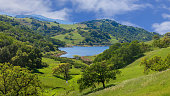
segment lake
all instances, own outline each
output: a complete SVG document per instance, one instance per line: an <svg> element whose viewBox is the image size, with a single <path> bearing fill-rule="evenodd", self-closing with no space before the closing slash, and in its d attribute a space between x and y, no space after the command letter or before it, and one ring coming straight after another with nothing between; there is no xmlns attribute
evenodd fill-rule
<svg viewBox="0 0 170 96"><path fill-rule="evenodd" d="M68 53L60 56L60 57L64 57L73 58L73 55L86 56L91 56L96 55L100 53L109 48L109 46L99 46L87 47L73 46L74 47L69 47L59 48L60 50L65 51Z"/></svg>

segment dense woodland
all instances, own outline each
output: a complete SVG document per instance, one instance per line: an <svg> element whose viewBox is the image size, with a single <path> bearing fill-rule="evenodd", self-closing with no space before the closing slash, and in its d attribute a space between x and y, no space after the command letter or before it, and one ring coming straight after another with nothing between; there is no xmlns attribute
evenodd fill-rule
<svg viewBox="0 0 170 96"><path fill-rule="evenodd" d="M87 28L78 27L75 29L65 29L59 26L50 26L49 28L48 22L40 21L31 18L31 26L26 24L22 22L17 21L16 18L5 16L0 16L0 82L0 95L5 96L43 96L41 95L49 96L50 92L52 96L59 95L85 95L96 90L100 90L106 88L108 83L113 87L113 81L117 79L118 76L124 68L129 65L143 57L149 52L159 49L167 49L166 54L168 54L170 45L170 37L169 33L165 34L162 38L158 33L150 33L144 30L144 29L121 25L111 20L106 19L102 20L95 20L81 23L87 25ZM90 62L86 63L80 58L67 58L57 57L53 55L44 53L48 52L52 52L59 51L57 47L61 47L65 46L65 42L50 37L57 35L64 34L68 33L71 34L71 32L76 30L82 37L86 37L79 45L83 44L92 45L109 45L108 41L112 39L111 35L116 37L119 41L119 43L112 44L109 48L102 53L92 57L95 59ZM138 62L142 67L145 73L149 74L150 71L155 72L160 72L170 68L170 54L163 58L159 56L155 56L149 59L145 58L139 62ZM53 80L59 80L54 82L60 86L58 86L51 84L55 87L51 87L49 82L53 82ZM59 92L53 92L56 90L64 90L63 93L59 94ZM140 41L147 41L152 39L152 42L148 44L149 43ZM87 93L82 94L83 90ZM65 39L71 39L70 37ZM64 82L60 80L66 81Z"/></svg>

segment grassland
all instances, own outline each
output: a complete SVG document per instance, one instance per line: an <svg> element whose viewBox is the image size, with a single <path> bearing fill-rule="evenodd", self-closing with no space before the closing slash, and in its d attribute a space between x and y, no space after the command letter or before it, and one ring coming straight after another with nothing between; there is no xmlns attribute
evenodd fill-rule
<svg viewBox="0 0 170 96"><path fill-rule="evenodd" d="M52 69L60 63L59 61L56 61L52 59L47 58L43 58L43 62L47 63L48 65L49 63L49 66L45 68L41 69L40 68L37 72L39 76L40 81L42 82L42 86L46 89L44 89L44 94L45 96L49 96L64 95L68 92L72 90L78 90L78 86L76 82L80 77L81 76L80 73L81 75L81 70L73 67L70 71L71 78L72 79L68 80L68 85L66 82L63 78L61 75L61 77L59 76L54 76L52 73ZM77 60L76 62L80 63L82 62Z"/></svg>
<svg viewBox="0 0 170 96"><path fill-rule="evenodd" d="M58 39L62 41L66 42L67 45L72 45L70 46L75 45L80 43L78 42L82 42L85 38L80 35L77 31L73 31L73 32L59 35L54 36L53 38ZM68 39L66 39L64 38L68 37ZM71 39L71 40L70 41L70 39Z"/></svg>
<svg viewBox="0 0 170 96"><path fill-rule="evenodd" d="M68 85L65 80L61 77L57 77L52 74L52 70L56 65L60 63L59 61L56 61L52 59L44 58L43 57L43 62L49 63L49 67L37 70L39 71L39 77L42 83L45 88L44 94L48 96L53 96L51 95L58 96L56 95L76 96L86 94L92 96L130 96L128 95L136 96L140 95L141 96L161 96L159 95L169 96L170 94L169 89L170 91L170 84L169 79L170 81L170 76L167 74L170 74L170 70L169 70L162 72L152 72L148 75L143 74L143 66L140 65L141 60L144 58L151 58L155 56L160 56L164 59L170 52L170 47L168 48L156 49L156 50L145 53L145 56L140 58L129 65L122 69L120 69L121 73L122 74L117 75L117 79L115 80L111 80L107 85L108 88L101 90L103 86L99 84L96 89L102 91L99 91L95 92L90 90L90 88L85 90L81 93L79 92L78 87L77 81L81 76L81 70L73 67L74 68L69 71L72 77L69 81ZM75 60L75 62L79 63L83 63L79 60ZM92 93L93 94L89 94L87 93ZM113 86L111 87L108 86Z"/></svg>
<svg viewBox="0 0 170 96"><path fill-rule="evenodd" d="M137 95L144 96L159 96L164 94L165 93L165 96L169 96L170 94L167 89L169 89L170 91L170 84L169 79L170 81L170 76L167 75L170 73L170 70L160 73L151 72L150 75L145 75L143 72L143 66L140 65L141 60L144 58L151 58L155 56L160 56L163 58L165 58L170 52L170 46L169 48L165 48L159 49L149 52L144 55L147 55L137 60L128 66L122 69L121 70L122 74L117 76L117 80L113 81L111 81L108 85L112 83L117 85L112 87L111 87L107 89L97 92L93 94L90 95L93 96L130 96L139 96ZM166 85L167 86L163 86L160 84L165 83L162 85ZM167 92L168 95L166 95ZM168 86L169 84L169 88Z"/></svg>

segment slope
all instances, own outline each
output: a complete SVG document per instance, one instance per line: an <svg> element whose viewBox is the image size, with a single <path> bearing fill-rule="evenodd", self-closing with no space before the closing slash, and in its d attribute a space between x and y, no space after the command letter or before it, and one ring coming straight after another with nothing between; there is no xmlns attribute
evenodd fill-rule
<svg viewBox="0 0 170 96"><path fill-rule="evenodd" d="M97 45L110 45L119 42L130 42L134 40L143 41L147 41L152 40L152 36L160 34L153 32L149 32L141 28L139 28L131 26L122 25L112 20L106 19L97 20L93 20L75 24L59 24L58 22L54 22L40 21L39 19L27 18L13 18L13 19L21 24L26 26L35 31L44 35L45 36L53 37L53 38L61 40L66 42L66 44L74 46L77 45L92 45L90 46ZM74 35L74 32L76 36L73 36L69 35L70 33Z"/></svg>
<svg viewBox="0 0 170 96"><path fill-rule="evenodd" d="M114 83L118 85L102 90L95 93L90 94L90 96L131 96L149 96L158 96L163 95L167 96L170 95L170 92L167 90L170 90L170 84L169 79L170 81L170 76L167 74L170 74L170 70L169 70L162 72L154 73L156 72L151 72L150 75L145 75L143 72L143 66L140 66L140 61L141 63L142 58L151 58L155 56L160 56L164 58L170 53L170 46L169 48L165 48L159 49L146 53L145 56L137 60L131 64L121 70L122 74L117 76L117 80L113 81L111 81L109 85Z"/></svg>

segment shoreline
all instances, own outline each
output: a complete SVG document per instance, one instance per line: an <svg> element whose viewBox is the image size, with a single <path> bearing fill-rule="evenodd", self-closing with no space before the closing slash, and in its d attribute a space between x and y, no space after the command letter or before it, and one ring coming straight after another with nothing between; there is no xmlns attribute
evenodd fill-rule
<svg viewBox="0 0 170 96"><path fill-rule="evenodd" d="M57 57L61 57L59 56L63 55L68 53L65 51L63 51L59 50L62 52L55 55Z"/></svg>
<svg viewBox="0 0 170 96"><path fill-rule="evenodd" d="M107 47L108 46L108 47L112 45L92 45L93 46L87 45L73 45L71 46L59 47L60 48L67 48L71 47L69 48L74 47Z"/></svg>

